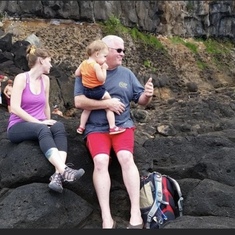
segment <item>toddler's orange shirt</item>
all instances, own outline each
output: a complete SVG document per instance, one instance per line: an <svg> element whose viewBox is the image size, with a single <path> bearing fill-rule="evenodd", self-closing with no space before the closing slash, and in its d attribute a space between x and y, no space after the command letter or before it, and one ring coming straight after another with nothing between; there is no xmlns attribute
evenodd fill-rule
<svg viewBox="0 0 235 235"><path fill-rule="evenodd" d="M96 74L94 68L94 66L96 62L88 63L86 59L85 61L83 61L80 68L82 76L82 80L83 86L87 87L88 88L93 88L98 86L103 85L103 82L101 82L97 79Z"/></svg>

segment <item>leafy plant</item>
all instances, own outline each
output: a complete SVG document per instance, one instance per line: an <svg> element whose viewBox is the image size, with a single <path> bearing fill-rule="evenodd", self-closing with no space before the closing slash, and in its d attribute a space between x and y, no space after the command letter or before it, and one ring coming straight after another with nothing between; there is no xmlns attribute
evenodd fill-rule
<svg viewBox="0 0 235 235"><path fill-rule="evenodd" d="M196 62L199 69L204 70L206 67L207 69L207 64L204 62L200 60L197 60Z"/></svg>
<svg viewBox="0 0 235 235"><path fill-rule="evenodd" d="M150 45L156 48L157 49L164 49L163 45L161 43L157 38L156 36L152 35L149 33L143 33L139 31L136 27L132 28L128 28L122 25L121 21L115 16L113 15L111 15L108 20L107 19L104 23L104 30L106 34L113 34L121 36L127 34L129 35L135 40L141 41L144 45Z"/></svg>
<svg viewBox="0 0 235 235"><path fill-rule="evenodd" d="M146 60L145 62L144 60L144 66L148 68L152 67L151 66L151 61L150 60Z"/></svg>
<svg viewBox="0 0 235 235"><path fill-rule="evenodd" d="M225 53L225 54L229 52L233 46L232 44L227 42L227 43L225 42L221 43L218 41L214 39L208 39L204 41L203 42L206 47L206 51L209 53L214 54L218 54Z"/></svg>
<svg viewBox="0 0 235 235"><path fill-rule="evenodd" d="M105 33L107 34L111 34L120 35L120 36L128 32L128 29L122 25L120 20L116 17L113 15L112 15L103 23L105 27L104 28Z"/></svg>
<svg viewBox="0 0 235 235"><path fill-rule="evenodd" d="M197 52L198 47L195 43L189 42L185 40L184 40L178 36L175 36L171 37L171 42L177 44L181 44L185 46L191 50L192 52L196 54Z"/></svg>
<svg viewBox="0 0 235 235"><path fill-rule="evenodd" d="M0 21L2 21L7 18L7 12L0 12Z"/></svg>
<svg viewBox="0 0 235 235"><path fill-rule="evenodd" d="M195 8L193 2L194 1L188 1L186 7L186 8L188 12L192 12Z"/></svg>

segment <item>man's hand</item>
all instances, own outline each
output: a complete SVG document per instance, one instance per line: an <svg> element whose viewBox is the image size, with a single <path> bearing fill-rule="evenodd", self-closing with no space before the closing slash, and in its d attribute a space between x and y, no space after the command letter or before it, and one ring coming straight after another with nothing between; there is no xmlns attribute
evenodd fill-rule
<svg viewBox="0 0 235 235"><path fill-rule="evenodd" d="M151 76L148 81L146 83L144 87L145 88L144 93L145 96L148 97L152 97L153 95L154 89L152 81L152 80Z"/></svg>
<svg viewBox="0 0 235 235"><path fill-rule="evenodd" d="M121 100L117 98L113 98L111 99L105 100L108 101L108 106L110 110L118 114L119 116L125 109L125 105L120 101Z"/></svg>
<svg viewBox="0 0 235 235"><path fill-rule="evenodd" d="M141 105L145 106L149 103L151 102L153 95L154 91L154 87L152 82L152 78L150 77L146 83L144 87L144 91L141 95L138 101L138 104Z"/></svg>

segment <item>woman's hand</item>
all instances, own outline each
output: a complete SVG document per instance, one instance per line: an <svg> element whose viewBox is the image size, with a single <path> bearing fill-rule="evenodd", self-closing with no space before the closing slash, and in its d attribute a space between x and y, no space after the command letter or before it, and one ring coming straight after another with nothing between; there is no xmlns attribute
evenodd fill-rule
<svg viewBox="0 0 235 235"><path fill-rule="evenodd" d="M56 120L50 119L46 120L43 120L42 123L48 126L51 126L56 123Z"/></svg>

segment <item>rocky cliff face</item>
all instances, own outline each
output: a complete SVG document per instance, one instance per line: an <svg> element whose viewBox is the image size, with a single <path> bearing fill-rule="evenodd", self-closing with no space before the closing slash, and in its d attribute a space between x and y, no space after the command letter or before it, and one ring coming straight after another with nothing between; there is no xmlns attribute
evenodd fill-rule
<svg viewBox="0 0 235 235"><path fill-rule="evenodd" d="M70 19L78 22L85 21L90 22L105 21L112 15L121 20L122 24L128 27L133 27L159 35L167 35L165 36L177 35L183 37L226 37L234 40L234 25L235 19L234 15L235 5L234 1L215 1L210 1L29 1L26 3L23 1L0 1L0 12L4 16L8 16L18 18L32 18L57 19Z"/></svg>
<svg viewBox="0 0 235 235"><path fill-rule="evenodd" d="M126 54L124 64L133 70L143 84L150 75L154 80L155 91L152 103L145 109L132 104L132 115L137 125L135 152L135 159L141 174L154 170L170 175L179 181L184 197L184 216L168 224L165 228L235 228L234 181L235 176L234 149L235 123L234 62L235 56L233 47L229 51L221 50L214 54L208 52L207 47L203 42L191 38L183 39L180 43L165 35L157 35L158 40L163 44L164 51L145 44L140 40L133 40L130 35L124 35ZM86 17L96 16L124 9L124 2L80 2L68 1L66 5L60 1L47 3L36 1L34 7L30 4L20 9L23 16L47 12L48 19L22 20L4 19L2 27L0 66L0 71L12 78L19 72L25 70L25 62L21 50L24 44L21 40L32 40L53 51L53 68L51 72L51 104L57 103L65 114L65 118L54 116L64 122L68 133L69 145L68 161L73 163L76 168L83 167L87 172L76 185L65 185L65 191L61 196L48 191L49 176L53 173L53 169L43 156L35 142L28 142L13 146L6 137L6 127L9 114L4 106L0 106L0 144L1 148L0 163L0 228L101 228L99 208L92 182L92 173L93 165L82 138L76 134L76 125L81 112L73 107L73 72L84 57L85 47L89 41L104 35L103 28L100 24L80 21ZM110 170L112 178L111 201L112 212L118 224L118 228L125 228L129 218L129 205L119 166L114 157ZM195 6L199 6L201 18L205 19L208 11L210 22L218 18L222 24L222 11L233 13L232 4L227 1L209 1L197 3L190 1ZM156 6L160 6L157 1L136 1L134 5L129 1L125 6L136 10L125 14L134 21L134 12L149 25L147 13L152 17L151 11ZM55 20L50 18L70 18L64 12L71 12L70 4L80 4L79 23L69 20ZM172 33L178 24L169 16L168 32ZM5 0L5 5L0 1L0 7L10 8L13 13L15 6L22 4L14 2L11 6ZM177 6L187 1L170 2L175 9L171 14L177 17ZM187 47L188 43L198 46L196 54ZM217 50L227 46L224 40L224 44L217 44ZM159 11L165 18L170 11ZM94 8L90 6L103 6L105 10ZM200 21L198 17L194 12L195 21ZM151 4L151 10L143 10ZM217 24L216 31L212 31L218 33L220 28ZM202 6L209 6L206 12ZM167 22L162 19L162 24Z"/></svg>

